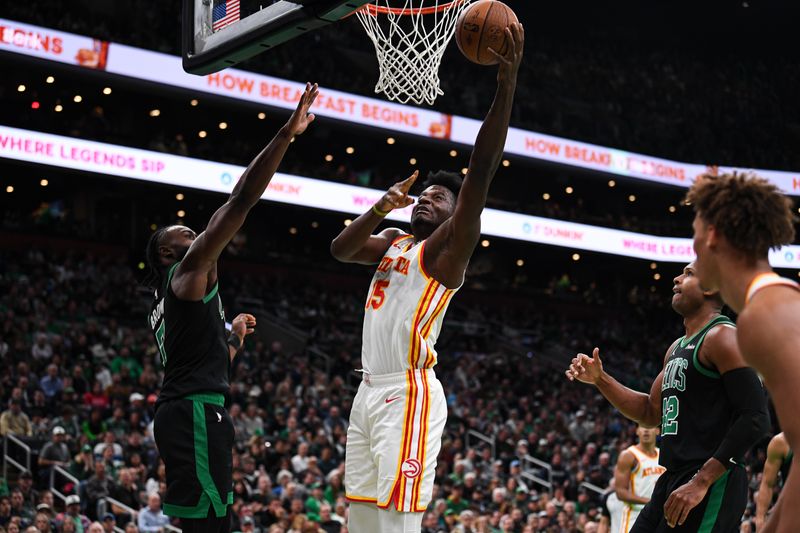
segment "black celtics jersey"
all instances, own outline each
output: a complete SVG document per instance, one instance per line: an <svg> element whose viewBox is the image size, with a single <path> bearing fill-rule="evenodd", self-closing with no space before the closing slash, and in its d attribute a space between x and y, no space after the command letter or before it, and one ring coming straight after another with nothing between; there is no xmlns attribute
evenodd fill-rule
<svg viewBox="0 0 800 533"><path fill-rule="evenodd" d="M733 421L733 409L726 395L720 375L716 370L704 366L699 359L700 347L707 333L713 328L723 324L733 326L733 322L728 317L721 315L710 321L690 338L683 337L678 341L666 362L661 389L662 415L660 464L673 472L700 467L715 453ZM738 462L743 458L735 458Z"/></svg>
<svg viewBox="0 0 800 533"><path fill-rule="evenodd" d="M164 285L157 294L148 320L156 341L165 370L164 381L158 402L180 398L195 393L206 392L229 393L229 380L230 358L227 344L224 312L217 283L209 294L199 301L185 301L178 298L173 291L170 283L175 270L180 263L176 263L169 271Z"/></svg>

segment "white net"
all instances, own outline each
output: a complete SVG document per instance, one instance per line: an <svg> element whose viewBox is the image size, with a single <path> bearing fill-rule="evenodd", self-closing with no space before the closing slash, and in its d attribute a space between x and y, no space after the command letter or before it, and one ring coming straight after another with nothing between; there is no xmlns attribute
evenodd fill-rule
<svg viewBox="0 0 800 533"><path fill-rule="evenodd" d="M376 93L383 93L391 100L403 103L412 101L418 104L425 103L432 105L437 97L442 94L438 73L444 51L453 34L458 17L471 0L456 0L440 5L438 0L429 0L429 7L422 7L426 0L375 0L375 4L367 4L357 15L375 47L379 66L379 78L375 88ZM376 10L375 6L385 6L386 10Z"/></svg>

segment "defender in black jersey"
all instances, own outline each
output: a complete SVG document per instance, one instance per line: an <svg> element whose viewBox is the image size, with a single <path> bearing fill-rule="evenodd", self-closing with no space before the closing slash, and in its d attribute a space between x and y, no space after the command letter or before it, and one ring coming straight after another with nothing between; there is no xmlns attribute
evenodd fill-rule
<svg viewBox="0 0 800 533"><path fill-rule="evenodd" d="M769 418L764 391L756 374L743 361L736 342L736 331L732 321L720 313L722 305L718 293L701 290L692 263L674 281L673 309L684 317L685 335L673 343L666 353L663 369L652 385L649 395L634 391L620 384L603 370L598 348L594 348L593 357L581 354L575 357L566 373L567 378L593 384L626 417L646 427L661 426L660 464L667 469L657 482L650 501L643 509L631 530L636 533L671 532L729 533L738 531L747 498L747 478L742 464L744 455L769 429Z"/></svg>
<svg viewBox="0 0 800 533"><path fill-rule="evenodd" d="M262 152L252 161L239 180L226 203L213 214L205 230L198 235L185 226L172 226L159 229L152 235L147 247L147 260L150 267L148 282L155 290L155 300L148 319L164 366L164 382L156 406L154 433L157 446L166 468L167 490L164 500L165 515L180 517L183 532L226 532L230 530L229 506L232 502L232 448L234 440L233 423L225 408L228 399L230 363L247 334L253 331L256 319L250 315L240 315L233 321L233 333L226 339L224 308L219 294L216 262L221 253L242 225L249 211L260 199L294 136L300 135L315 118L308 112L318 93L317 85L307 84L296 109L289 120Z"/></svg>

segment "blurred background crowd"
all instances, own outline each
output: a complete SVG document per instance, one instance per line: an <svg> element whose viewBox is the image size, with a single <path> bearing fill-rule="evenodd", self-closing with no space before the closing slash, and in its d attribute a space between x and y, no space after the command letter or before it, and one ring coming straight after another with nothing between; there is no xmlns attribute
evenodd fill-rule
<svg viewBox="0 0 800 533"><path fill-rule="evenodd" d="M0 320L0 434L4 446L0 501L0 533L162 532L174 527L159 509L165 474L153 442L152 418L163 370L145 321L152 295L141 286L144 242L159 225L182 223L201 231L223 195L4 160L0 168ZM682 324L669 305L672 279L684 266L487 237L475 251L465 286L451 304L440 340L437 373L446 390L449 414L437 468L434 498L424 518L423 533L593 533L597 529L617 456L635 441L635 428L589 386L568 382L562 375L571 357L599 345L607 371L634 389L649 390L671 341L682 335ZM686 2L653 5L626 0L611 8L572 1L547 4L509 1L525 24L528 42L511 125L553 135L682 161L785 170L799 169L800 111L795 93L800 77L789 9L780 2L737 2L711 8ZM240 312L256 313L260 326L234 361L230 411L236 423L234 530L246 533L344 533L347 508L343 491L343 455L350 407L358 381L363 301L372 270L336 264L328 254L329 242L349 219L342 214L263 202L228 247L221 263L221 290L228 320ZM4 55L10 71L0 82L2 125L245 166L286 118L283 112ZM656 235L689 236L692 211L680 205L684 189L511 157L500 166L487 205L498 209ZM382 190L415 170L465 168L470 152L462 146L400 136L321 119L291 147L280 171ZM179 1L42 0L4 5L2 17L177 55L179 51ZM240 65L246 70L371 96L378 71L372 46L353 18L304 36ZM441 111L480 119L490 104L495 72L468 65L451 45L440 72L445 93L435 105ZM766 441L749 454L750 502L740 531L752 531L752 496L761 476ZM246 14L266 2L242 2Z"/></svg>

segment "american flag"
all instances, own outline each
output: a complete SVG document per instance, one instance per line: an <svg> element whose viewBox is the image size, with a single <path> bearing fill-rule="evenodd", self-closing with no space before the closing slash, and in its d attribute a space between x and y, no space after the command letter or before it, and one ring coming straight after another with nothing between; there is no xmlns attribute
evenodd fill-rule
<svg viewBox="0 0 800 533"><path fill-rule="evenodd" d="M212 31L215 32L230 24L239 20L240 16L240 0L214 0L212 14Z"/></svg>

